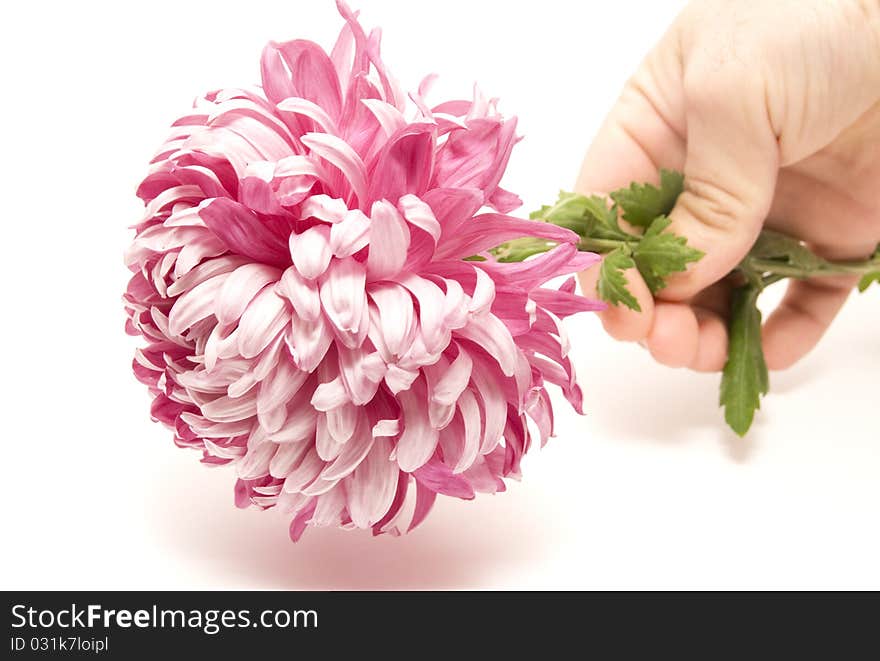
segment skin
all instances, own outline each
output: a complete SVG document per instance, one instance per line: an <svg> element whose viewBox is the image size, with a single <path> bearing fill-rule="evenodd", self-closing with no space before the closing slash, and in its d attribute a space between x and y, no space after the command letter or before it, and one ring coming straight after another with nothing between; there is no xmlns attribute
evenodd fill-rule
<svg viewBox="0 0 880 661"><path fill-rule="evenodd" d="M635 268L626 274L643 313L613 306L601 314L606 331L618 340L641 342L661 364L705 371L720 371L726 358L727 340L725 313L730 286L723 279L741 261L764 225L805 240L816 253L832 259L864 259L880 244L880 0L696 0L685 9L628 82L587 153L577 184L578 192L606 192L636 181L657 181L659 167L684 171L685 189L671 215L673 230L707 255L681 275L669 277L669 286L654 300ZM857 278L835 277L789 282L783 301L764 324L763 343L769 368L784 370L813 349L851 293ZM595 297L596 268L581 274L582 290Z"/></svg>

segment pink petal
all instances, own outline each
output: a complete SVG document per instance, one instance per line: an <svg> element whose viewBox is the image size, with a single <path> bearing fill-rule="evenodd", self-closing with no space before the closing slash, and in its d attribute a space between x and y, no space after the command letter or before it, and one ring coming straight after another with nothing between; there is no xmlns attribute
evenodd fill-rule
<svg viewBox="0 0 880 661"><path fill-rule="evenodd" d="M237 344L241 357L252 358L258 355L281 331L290 322L290 312L284 299L279 296L271 286L262 290L251 302L241 317L237 332Z"/></svg>
<svg viewBox="0 0 880 661"><path fill-rule="evenodd" d="M435 245L440 238L442 230L441 226L430 207L415 195L407 194L400 198L398 202L398 208L406 220L411 224L421 229L430 235L433 239Z"/></svg>
<svg viewBox="0 0 880 661"><path fill-rule="evenodd" d="M321 479L328 480L338 480L348 475L360 464L370 451L374 443L374 437L369 433L369 429L365 427L356 431L352 438L345 443L342 451L333 463L326 467L321 474Z"/></svg>
<svg viewBox="0 0 880 661"><path fill-rule="evenodd" d="M295 466L299 464L302 458L309 448L308 442L296 442L294 443L285 443L276 445L277 449L269 465L269 474L278 478L286 478Z"/></svg>
<svg viewBox="0 0 880 661"><path fill-rule="evenodd" d="M366 333L366 328L361 329L361 323L366 304L366 295L364 290L366 274L363 265L351 257L337 260L328 271L320 287L320 296L326 315L332 324L343 334L358 335L362 329Z"/></svg>
<svg viewBox="0 0 880 661"><path fill-rule="evenodd" d="M436 449L439 436L438 431L431 427L426 408L427 403L423 387L418 388L415 383L412 389L402 391L397 395L401 408L404 427L396 447L396 458L401 470L412 472L427 462Z"/></svg>
<svg viewBox="0 0 880 661"><path fill-rule="evenodd" d="M422 484L432 491L442 494L468 500L475 498L475 492L469 481L460 475L454 474L450 468L436 459L432 460L417 470L413 474L418 483Z"/></svg>
<svg viewBox="0 0 880 661"><path fill-rule="evenodd" d="M302 142L315 154L319 156L338 169L349 183L354 194L360 203L364 204L367 199L366 169L360 157L352 147L341 139L331 135L319 133L308 133L301 138Z"/></svg>
<svg viewBox="0 0 880 661"><path fill-rule="evenodd" d="M473 294L471 296L471 301L468 307L470 312L477 314L487 311L491 306L495 299L496 290L494 281L485 271L477 266L475 266L476 282Z"/></svg>
<svg viewBox="0 0 880 661"><path fill-rule="evenodd" d="M300 214L302 219L306 219L312 217L331 223L337 223L343 220L349 211L343 200L323 194L310 196L302 205Z"/></svg>
<svg viewBox="0 0 880 661"><path fill-rule="evenodd" d="M493 314L486 314L475 318L471 318L467 324L455 332L458 336L470 340L483 349L496 360L505 376L513 376L516 365L517 347L507 327Z"/></svg>
<svg viewBox="0 0 880 661"><path fill-rule="evenodd" d="M355 209L348 212L341 221L331 226L330 233L330 247L334 255L341 258L353 255L368 244L370 233L370 220L359 210Z"/></svg>
<svg viewBox="0 0 880 661"><path fill-rule="evenodd" d="M306 117L311 120L323 131L330 134L338 135L339 131L334 120L330 116L324 109L313 102L303 98L295 97L289 97L278 102L276 106L282 117L284 117L284 113L289 113Z"/></svg>
<svg viewBox="0 0 880 661"><path fill-rule="evenodd" d="M300 492L316 479L324 466L324 462L320 458L314 448L310 448L305 454L300 462L287 476L284 482L283 490L288 493L295 493Z"/></svg>
<svg viewBox="0 0 880 661"><path fill-rule="evenodd" d="M278 265L284 265L288 258L286 241L270 230L255 214L245 207L226 198L217 198L200 207L199 214L206 225L231 251L249 257L255 261Z"/></svg>
<svg viewBox="0 0 880 661"><path fill-rule="evenodd" d="M475 396L471 390L464 390L457 399L457 405L463 424L464 432L462 436L463 443L462 452L452 472L459 473L470 467L474 462L479 453L480 448L481 420L480 409Z"/></svg>
<svg viewBox="0 0 880 661"><path fill-rule="evenodd" d="M389 460L391 445L390 441L383 437L378 437L369 453L348 479L348 509L353 522L357 527L366 528L380 520L390 508L397 489L399 471L395 463Z"/></svg>
<svg viewBox="0 0 880 661"><path fill-rule="evenodd" d="M368 195L370 200L384 199L395 202L404 195L409 194L421 195L427 188L432 173L434 153L434 126L429 123L416 123L405 126L390 138L371 165L369 172L370 184Z"/></svg>
<svg viewBox="0 0 880 661"><path fill-rule="evenodd" d="M291 233L289 237L289 250L294 265L303 277L310 280L318 277L324 273L328 266L332 255L329 243L329 227L319 225L310 228L299 234Z"/></svg>
<svg viewBox="0 0 880 661"><path fill-rule="evenodd" d="M304 39L282 43L270 42L264 49L261 62L262 84L268 98L276 104L287 98L298 96L313 102L318 106L325 109L331 117L338 118L341 112L342 96L338 77L332 62L320 46Z"/></svg>
<svg viewBox="0 0 880 661"><path fill-rule="evenodd" d="M407 531L411 531L421 524L430 512L436 499L436 492L425 486L423 483L416 481L417 494L415 507L413 516Z"/></svg>
<svg viewBox="0 0 880 661"><path fill-rule="evenodd" d="M238 321L244 311L255 295L268 284L277 281L281 274L279 269L264 264L254 263L249 263L241 266L230 274L217 296L216 303L216 315L221 324L229 324Z"/></svg>
<svg viewBox="0 0 880 661"><path fill-rule="evenodd" d="M297 315L305 321L314 321L320 314L321 308L317 282L303 278L293 266L284 271L277 288L278 293L290 300Z"/></svg>
<svg viewBox="0 0 880 661"><path fill-rule="evenodd" d="M332 333L321 316L317 317L313 322L293 316L290 327L285 335L285 339L295 363L302 370L308 372L314 371L324 357L333 340Z"/></svg>
<svg viewBox="0 0 880 661"><path fill-rule="evenodd" d="M298 369L288 360L281 360L273 372L261 383L257 403L257 413L260 424L270 433L278 431L287 419L286 405L307 379L308 373Z"/></svg>
<svg viewBox="0 0 880 661"><path fill-rule="evenodd" d="M310 403L316 410L325 412L340 406L350 400L341 378L338 376L331 380L320 384L315 390Z"/></svg>
<svg viewBox="0 0 880 661"><path fill-rule="evenodd" d="M443 405L450 405L454 404L467 386L470 379L473 362L467 351L459 347L457 356L435 384L431 393L431 400Z"/></svg>
<svg viewBox="0 0 880 661"><path fill-rule="evenodd" d="M409 345L407 341L415 330L414 323L414 313L412 296L409 291L400 285L392 283L382 283L370 287L369 295L378 310L377 318L384 346L393 356L400 356Z"/></svg>
<svg viewBox="0 0 880 661"><path fill-rule="evenodd" d="M406 261L407 253L410 243L410 234L404 220L395 208L388 202L384 200L380 200L373 203L371 213L370 245L368 258L366 263L367 273L371 280L380 280L394 276L400 271Z"/></svg>
<svg viewBox="0 0 880 661"><path fill-rule="evenodd" d="M217 295L229 274L222 274L213 277L199 284L178 298L171 309L169 316L169 329L171 333L178 335L197 322L214 314L214 309Z"/></svg>
<svg viewBox="0 0 880 661"><path fill-rule="evenodd" d="M478 254L512 239L528 236L544 238L559 243L576 244L579 240L578 235L570 230L540 221L524 220L499 214L481 214L472 218L469 222L463 223L454 236L446 236L438 247L437 258L464 258Z"/></svg>
<svg viewBox="0 0 880 661"><path fill-rule="evenodd" d="M407 122L403 115L397 108L390 104L379 99L366 98L360 100L363 105L367 107L379 123L386 136L390 136L396 133L406 126Z"/></svg>

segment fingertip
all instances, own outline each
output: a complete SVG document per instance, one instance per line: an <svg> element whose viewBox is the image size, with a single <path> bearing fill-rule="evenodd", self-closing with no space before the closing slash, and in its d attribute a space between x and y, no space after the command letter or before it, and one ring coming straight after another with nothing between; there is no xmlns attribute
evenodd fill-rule
<svg viewBox="0 0 880 661"><path fill-rule="evenodd" d="M699 331L698 347L693 361L690 366L693 370L703 372L716 372L722 370L726 362L728 337L727 326L725 322L720 316L713 312L696 307L695 312Z"/></svg>
<svg viewBox="0 0 880 661"><path fill-rule="evenodd" d="M638 303L640 311L633 310L621 304L615 306L611 305L604 311L599 314L606 332L617 340L631 342L640 342L647 338L652 326L655 312L655 302L651 293L637 269L633 268L625 271L628 288Z"/></svg>
<svg viewBox="0 0 880 661"><path fill-rule="evenodd" d="M698 348L699 330L697 321L693 311L688 305L676 303L663 303L657 302L654 308L654 320L647 339L647 346L653 358L662 364L672 367L684 367L693 363Z"/></svg>
<svg viewBox="0 0 880 661"><path fill-rule="evenodd" d="M609 305L599 316L605 330L610 336L619 341L638 342L646 339L651 327L654 310L654 299L637 269L630 269L625 272L628 288L637 300L641 311L632 310L624 305ZM598 299L597 288L597 282L599 275L599 264L578 274L583 295Z"/></svg>
<svg viewBox="0 0 880 661"><path fill-rule="evenodd" d="M792 335L791 326L797 322L789 311L782 310L770 316L762 329L762 345L767 366L769 370L778 371L789 369L812 348L814 342L803 342L803 336Z"/></svg>

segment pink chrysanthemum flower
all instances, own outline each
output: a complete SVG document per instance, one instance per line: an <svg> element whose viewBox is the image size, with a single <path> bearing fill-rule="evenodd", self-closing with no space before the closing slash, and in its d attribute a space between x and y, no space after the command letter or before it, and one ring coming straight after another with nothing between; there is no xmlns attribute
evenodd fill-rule
<svg viewBox="0 0 880 661"><path fill-rule="evenodd" d="M502 119L491 100L451 101L429 108L424 101L425 85L413 96L412 118L408 119L406 102L379 58L379 32L366 35L350 10L339 3L346 23L330 56L312 41L269 43L261 57L262 87L254 90L224 89L197 100L192 113L178 120L138 190L147 210L125 259L133 274L125 296L129 332L148 340L133 362L136 377L151 389L153 418L173 428L177 445L201 450L206 464L234 464L238 477L235 493L238 506L282 507L292 515L291 536L296 541L307 525L356 527L395 533L421 523L438 493L463 498L505 490L504 477L518 477L521 457L537 434L542 443L552 434L552 412L544 382L557 384L576 410L582 407L559 318L600 305L575 295L573 278L556 291L539 288L548 279L586 268L596 257L576 251L577 235L551 225L506 216L521 201L498 186L515 142L515 119ZM522 235L558 241L557 248L523 263L499 263L486 250Z"/></svg>

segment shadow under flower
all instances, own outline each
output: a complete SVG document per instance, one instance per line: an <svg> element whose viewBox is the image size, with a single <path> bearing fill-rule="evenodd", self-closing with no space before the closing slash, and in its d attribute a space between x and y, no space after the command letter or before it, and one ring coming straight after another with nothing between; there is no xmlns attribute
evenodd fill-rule
<svg viewBox="0 0 880 661"><path fill-rule="evenodd" d="M287 521L279 511L236 510L232 504L230 471L205 471L201 466L173 464L160 480L165 487L151 494L146 516L160 543L186 563L199 564L206 583L220 587L286 589L357 590L487 588L500 582L509 584L520 568L545 561L563 542L566 526L543 501L542 494L517 482L507 492L496 496L480 496L469 502L440 497L428 519L412 533L396 538L386 535L373 538L369 531L348 531L326 528L310 529L296 545L287 537ZM206 481L193 477L193 470L212 473Z"/></svg>

